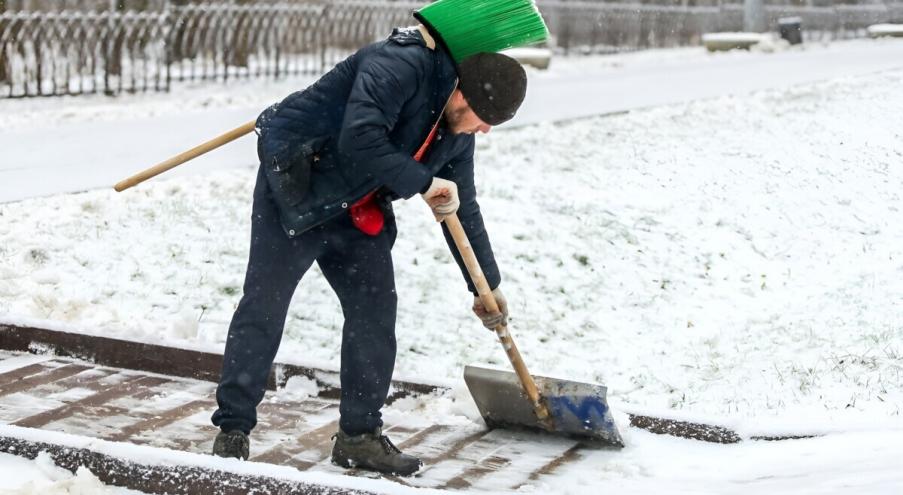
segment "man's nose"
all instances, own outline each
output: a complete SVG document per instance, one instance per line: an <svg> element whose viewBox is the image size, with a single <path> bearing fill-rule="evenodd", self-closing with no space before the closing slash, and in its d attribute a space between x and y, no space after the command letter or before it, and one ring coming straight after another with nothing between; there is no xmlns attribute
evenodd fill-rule
<svg viewBox="0 0 903 495"><path fill-rule="evenodd" d="M492 127L491 125L487 124L483 124L479 126L478 130L483 133L489 133Z"/></svg>

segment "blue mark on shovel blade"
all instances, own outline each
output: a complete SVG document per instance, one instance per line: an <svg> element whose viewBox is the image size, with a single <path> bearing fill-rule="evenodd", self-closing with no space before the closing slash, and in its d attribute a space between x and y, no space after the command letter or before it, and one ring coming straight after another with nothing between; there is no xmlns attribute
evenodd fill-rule
<svg viewBox="0 0 903 495"><path fill-rule="evenodd" d="M599 432L603 436L607 437L613 433L617 436L617 431L608 406L603 400L594 396L573 397L569 396L546 396L550 414L554 417L556 429L564 430L575 433Z"/></svg>

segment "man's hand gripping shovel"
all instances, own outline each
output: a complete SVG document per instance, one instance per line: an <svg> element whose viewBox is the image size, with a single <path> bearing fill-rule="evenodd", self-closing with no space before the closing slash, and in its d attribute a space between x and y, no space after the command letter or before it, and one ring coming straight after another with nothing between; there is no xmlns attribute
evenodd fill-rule
<svg viewBox="0 0 903 495"><path fill-rule="evenodd" d="M499 324L494 330L506 353L515 373L472 366L465 366L464 379L485 421L490 428L511 426L543 431L590 441L594 443L622 447L623 443L612 417L606 398L606 386L542 377L534 377L529 373L510 332L505 324ZM461 223L455 212L445 217L445 222L485 308L490 312L499 312L498 306Z"/></svg>

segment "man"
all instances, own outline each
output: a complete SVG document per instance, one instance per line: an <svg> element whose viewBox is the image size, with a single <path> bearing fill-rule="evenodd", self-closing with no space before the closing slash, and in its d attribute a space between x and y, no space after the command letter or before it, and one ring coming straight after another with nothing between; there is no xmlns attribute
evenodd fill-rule
<svg viewBox="0 0 903 495"><path fill-rule="evenodd" d="M472 311L491 329L507 318L506 300L499 289L500 277L475 196L473 173L474 135L511 118L523 100L527 81L522 67L513 59L494 53L479 53L456 64L425 27L396 29L388 39L362 48L305 90L293 94L262 113L258 120L258 154L262 161L254 194L250 256L242 298L229 328L213 423L221 429L213 449L215 455L248 459L249 435L256 423L256 407L263 398L266 381L280 341L289 303L303 274L315 260L339 298L345 318L342 341L340 422L332 455L333 463L410 476L421 467L420 459L401 453L381 432L381 409L387 396L395 360L396 298L391 250L397 233L390 201L420 193L439 222L457 212L502 311L490 315L476 296ZM471 292L476 293L446 228L442 227Z"/></svg>

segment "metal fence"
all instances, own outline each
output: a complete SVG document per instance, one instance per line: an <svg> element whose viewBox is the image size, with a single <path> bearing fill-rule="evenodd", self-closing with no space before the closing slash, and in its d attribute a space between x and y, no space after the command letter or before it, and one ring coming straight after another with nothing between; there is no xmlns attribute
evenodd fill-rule
<svg viewBox="0 0 903 495"><path fill-rule="evenodd" d="M555 47L562 52L604 53L660 47L695 45L701 43L701 35L710 32L731 32L743 30L743 3L725 4L718 6L690 7L641 4L614 4L610 3L539 0L538 4L550 28ZM779 5L766 5L769 26L776 26L779 18L791 16L801 17L804 39L808 41L847 39L866 36L865 29L872 24L884 22L903 22L903 3L861 5L840 5L829 7L798 7Z"/></svg>
<svg viewBox="0 0 903 495"><path fill-rule="evenodd" d="M154 91L167 91L175 81L217 80L322 73L358 47L387 35L392 27L412 24L411 12L423 2L356 0L330 2L259 4L246 5L194 4L149 12L88 12L0 13L0 97L13 97ZM742 29L742 6L735 4L718 7L672 7L659 5L539 0L539 6L551 29L553 48L566 52L606 52L698 44L702 33ZM903 3L828 7L768 7L772 21L783 15L797 15L803 19L804 32L809 40L860 37L869 24L903 19Z"/></svg>
<svg viewBox="0 0 903 495"><path fill-rule="evenodd" d="M332 66L358 47L387 35L393 27L413 24L411 13L420 3L385 3L344 1L317 4L235 5L189 5L158 12L91 12L11 13L0 14L0 97L12 97L155 91L167 91L173 82L311 74L319 73Z"/></svg>

